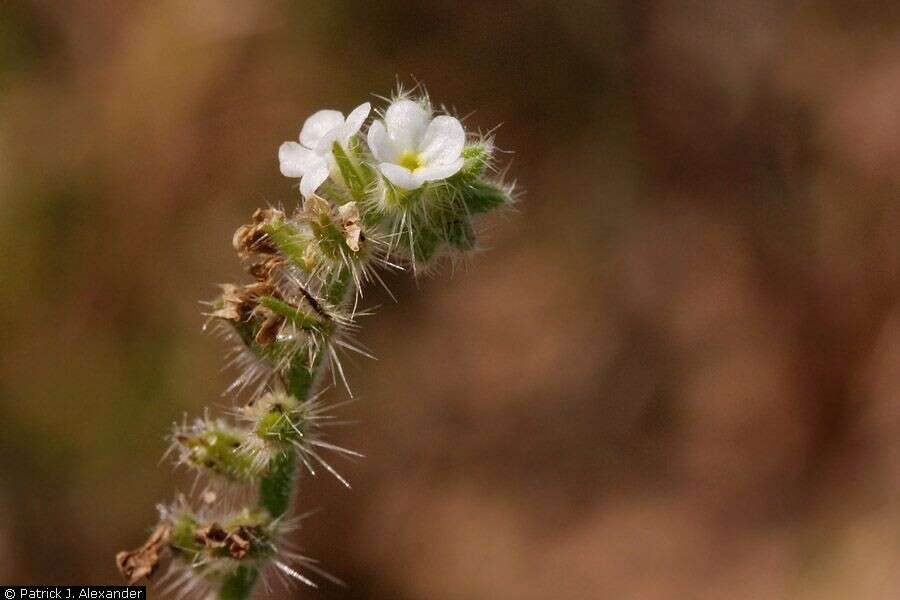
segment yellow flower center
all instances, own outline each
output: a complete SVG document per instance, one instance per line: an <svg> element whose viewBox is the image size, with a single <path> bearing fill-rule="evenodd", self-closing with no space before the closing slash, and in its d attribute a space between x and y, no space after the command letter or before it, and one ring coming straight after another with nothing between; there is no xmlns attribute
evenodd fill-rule
<svg viewBox="0 0 900 600"><path fill-rule="evenodd" d="M424 162L419 154L411 151L405 151L400 155L398 163L399 165L408 169L413 172L425 165Z"/></svg>

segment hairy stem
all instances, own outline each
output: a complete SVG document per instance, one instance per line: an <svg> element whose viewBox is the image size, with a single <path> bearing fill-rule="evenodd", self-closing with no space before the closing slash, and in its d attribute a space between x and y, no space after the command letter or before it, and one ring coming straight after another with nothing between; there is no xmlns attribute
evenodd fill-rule
<svg viewBox="0 0 900 600"><path fill-rule="evenodd" d="M258 569L250 566L240 566L224 581L219 593L220 600L244 600L250 596L259 575Z"/></svg>
<svg viewBox="0 0 900 600"><path fill-rule="evenodd" d="M265 510L274 519L281 517L288 509L293 493L297 476L297 462L295 453L290 449L273 458L259 482L257 506ZM311 367L307 364L292 364L285 372L280 374L283 384L290 394L300 400L306 400L311 395L317 376L324 364L320 352ZM250 597L259 575L259 568L251 566L242 566L226 577L219 592L219 600L245 600ZM342 298L345 303L351 288L352 274L349 269L341 269L329 287L327 294L332 297Z"/></svg>
<svg viewBox="0 0 900 600"><path fill-rule="evenodd" d="M258 506L266 510L272 518L278 518L286 512L292 495L296 463L294 451L286 451L271 460L266 472L262 477L259 484L259 491Z"/></svg>

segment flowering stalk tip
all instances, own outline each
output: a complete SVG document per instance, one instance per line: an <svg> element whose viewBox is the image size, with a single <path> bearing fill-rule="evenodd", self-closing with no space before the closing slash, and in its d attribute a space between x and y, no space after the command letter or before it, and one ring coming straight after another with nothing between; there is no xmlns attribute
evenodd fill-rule
<svg viewBox="0 0 900 600"><path fill-rule="evenodd" d="M301 470L313 475L325 470L349 488L349 482L332 463L337 457L354 459L362 456L329 440L329 427L337 423L334 407L322 401L325 380L350 389L340 357L349 352L372 356L355 338L363 288L373 281L385 286L380 271L410 268L414 271L433 265L440 256L462 256L477 247L477 217L512 204L512 189L495 175L493 138L467 133L457 117L436 112L428 99L401 93L371 119L372 106L365 101L347 114L331 109L316 112L305 121L296 140L283 143L277 151L281 174L299 180L300 204L296 210L260 209L234 233L232 243L251 280L245 283L223 285L219 296L208 304L208 323L228 342L230 363L239 375L228 391L249 396L247 403L232 412L231 419L206 417L174 426L170 439L176 463L190 468L208 483L197 501L182 499L160 510L160 522L144 546L117 556L117 565L130 584L150 577L166 557L171 557L169 572L160 579L164 591L214 593L225 600L248 599L259 578L270 575L315 585L305 572L334 580L307 558L291 549L287 538L297 523L288 517L294 486ZM245 490L255 490L252 500Z"/></svg>

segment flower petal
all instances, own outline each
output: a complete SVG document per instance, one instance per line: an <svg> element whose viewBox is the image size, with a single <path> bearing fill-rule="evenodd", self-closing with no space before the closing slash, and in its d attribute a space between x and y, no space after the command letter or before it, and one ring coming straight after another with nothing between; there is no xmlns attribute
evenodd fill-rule
<svg viewBox="0 0 900 600"><path fill-rule="evenodd" d="M367 102L355 108L348 116L341 130L339 139L342 145L346 146L350 138L358 132L367 118L371 110L371 104Z"/></svg>
<svg viewBox="0 0 900 600"><path fill-rule="evenodd" d="M419 103L406 99L393 102L388 108L385 114L384 120L390 137L399 151L417 151L429 121L430 115Z"/></svg>
<svg viewBox="0 0 900 600"><path fill-rule="evenodd" d="M383 175L394 185L402 189L409 190L413 190L419 188L425 181L418 176L418 173L414 173L404 167L391 163L380 163L379 168Z"/></svg>
<svg viewBox="0 0 900 600"><path fill-rule="evenodd" d="M318 166L306 172L303 176L300 183L300 189L301 195L305 198L309 197L329 178L329 168L325 161L321 160Z"/></svg>
<svg viewBox="0 0 900 600"><path fill-rule="evenodd" d="M343 129L343 125L333 128L321 136L316 146L312 147L316 154L323 156L331 155L333 143L340 138Z"/></svg>
<svg viewBox="0 0 900 600"><path fill-rule="evenodd" d="M296 142L285 142L279 148L278 154L281 173L287 177L301 177L310 167L315 165L315 154L310 150L302 146Z"/></svg>
<svg viewBox="0 0 900 600"><path fill-rule="evenodd" d="M320 110L306 119L300 133L299 140L306 147L311 149L316 147L322 136L333 128L340 126L344 124L344 118L341 112L334 110Z"/></svg>
<svg viewBox="0 0 900 600"><path fill-rule="evenodd" d="M459 120L450 116L442 115L434 118L428 126L421 144L421 157L427 165L435 164L439 165L451 163L459 158L465 143L465 132Z"/></svg>
<svg viewBox="0 0 900 600"><path fill-rule="evenodd" d="M448 164L434 164L423 167L415 171L415 175L425 181L435 181L445 179L457 173L463 167L464 161L461 157Z"/></svg>
<svg viewBox="0 0 900 600"><path fill-rule="evenodd" d="M398 159L399 153L393 142L390 138L383 122L379 120L375 120L369 128L367 136L368 145L376 160L383 162L393 162Z"/></svg>

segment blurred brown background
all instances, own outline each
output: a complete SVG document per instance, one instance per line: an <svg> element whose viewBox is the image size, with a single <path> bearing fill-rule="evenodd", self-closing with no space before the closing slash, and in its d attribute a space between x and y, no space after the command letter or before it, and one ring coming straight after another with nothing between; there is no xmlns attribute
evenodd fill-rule
<svg viewBox="0 0 900 600"><path fill-rule="evenodd" d="M229 239L257 206L298 199L293 183L278 174L276 150L316 108L350 108L403 82L423 81L435 100L468 115L470 129L501 127L496 137L525 195L518 212L486 222L485 252L466 269L414 282L404 274L389 278L399 303L373 288L365 300L381 309L365 321L361 339L381 360L356 362L349 374L361 400L342 411L360 424L340 432L339 441L368 455L342 469L356 485L349 493L328 477L304 481L297 509L324 509L306 522L296 541L349 586L296 591L297 597L393 599L831 599L900 597L900 244L900 11L887 2L427 2L113 1L5 2L0 11L0 583L118 583L112 555L140 542L155 518L154 505L189 487L189 478L158 464L169 423L208 404L227 405L220 343L201 331L200 301L217 293L214 284L242 277Z"/></svg>

